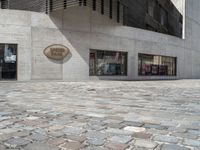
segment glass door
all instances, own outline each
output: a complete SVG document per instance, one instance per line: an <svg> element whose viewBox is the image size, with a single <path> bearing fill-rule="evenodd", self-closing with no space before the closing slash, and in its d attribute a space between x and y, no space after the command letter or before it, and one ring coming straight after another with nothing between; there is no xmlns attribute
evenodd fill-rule
<svg viewBox="0 0 200 150"><path fill-rule="evenodd" d="M17 78L17 45L15 44L0 44L0 80L16 80Z"/></svg>
<svg viewBox="0 0 200 150"><path fill-rule="evenodd" d="M2 80L2 75L3 73L2 74L3 67L4 53L4 47L1 43L0 45L0 80Z"/></svg>

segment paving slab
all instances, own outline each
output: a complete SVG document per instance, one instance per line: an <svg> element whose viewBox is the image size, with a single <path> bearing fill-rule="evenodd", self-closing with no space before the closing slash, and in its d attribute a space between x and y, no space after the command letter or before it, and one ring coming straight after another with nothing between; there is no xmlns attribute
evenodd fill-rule
<svg viewBox="0 0 200 150"><path fill-rule="evenodd" d="M68 140L64 138L53 138L51 139L50 139L47 141L48 145L57 146L58 146L66 142Z"/></svg>
<svg viewBox="0 0 200 150"><path fill-rule="evenodd" d="M64 129L63 128L63 132L67 135L79 135L86 131L87 130L82 129L84 128L74 127L68 127Z"/></svg>
<svg viewBox="0 0 200 150"><path fill-rule="evenodd" d="M6 150L6 147L4 145L0 145L0 150Z"/></svg>
<svg viewBox="0 0 200 150"><path fill-rule="evenodd" d="M89 139L88 138L87 143L89 143L89 145L100 146L104 145L105 141L104 139L99 139L93 138L95 139Z"/></svg>
<svg viewBox="0 0 200 150"><path fill-rule="evenodd" d="M134 138L145 139L150 139L152 136L152 134L143 132L138 132L140 133L135 133L132 135Z"/></svg>
<svg viewBox="0 0 200 150"><path fill-rule="evenodd" d="M59 150L59 148L58 147L50 146L44 143L36 143L32 144L30 144L24 148L26 149L24 150Z"/></svg>
<svg viewBox="0 0 200 150"><path fill-rule="evenodd" d="M77 135L79 136L75 135L69 135L65 137L70 140L79 142L83 143L86 139L86 137L85 136L81 136Z"/></svg>
<svg viewBox="0 0 200 150"><path fill-rule="evenodd" d="M196 147L200 147L200 140L186 139L185 138L183 144L186 145Z"/></svg>
<svg viewBox="0 0 200 150"><path fill-rule="evenodd" d="M80 150L110 150L104 147L90 146L87 147Z"/></svg>
<svg viewBox="0 0 200 150"><path fill-rule="evenodd" d="M107 137L106 134L102 133L103 132L92 131L88 131L85 136L86 136L87 139L105 139Z"/></svg>
<svg viewBox="0 0 200 150"><path fill-rule="evenodd" d="M69 150L77 150L81 149L85 147L85 145L84 145L79 142L78 142L71 141L67 142L63 145L61 147L66 149Z"/></svg>
<svg viewBox="0 0 200 150"><path fill-rule="evenodd" d="M147 148L150 149L154 149L158 144L152 141L148 140L143 140L139 139L135 141L134 146L139 147Z"/></svg>
<svg viewBox="0 0 200 150"><path fill-rule="evenodd" d="M182 146L176 145L164 144L163 146L162 144L161 150L190 150L190 149Z"/></svg>
<svg viewBox="0 0 200 150"><path fill-rule="evenodd" d="M170 143L174 143L175 144L179 142L179 139L173 136L161 135L156 135L154 138L155 141L166 142Z"/></svg>
<svg viewBox="0 0 200 150"><path fill-rule="evenodd" d="M128 148L130 146L128 144L118 143L113 142L109 142L105 144L105 147L109 149L118 150L124 150Z"/></svg>
<svg viewBox="0 0 200 150"><path fill-rule="evenodd" d="M30 136L28 138L35 141L43 141L49 138L45 135L36 133L35 135L35 133Z"/></svg>
<svg viewBox="0 0 200 150"><path fill-rule="evenodd" d="M134 138L130 136L119 135L117 136L112 136L111 138L107 139L112 142L117 142L125 144L129 142Z"/></svg>
<svg viewBox="0 0 200 150"><path fill-rule="evenodd" d="M31 141L26 139L20 138L14 138L10 139L4 142L4 144L6 147L13 148L18 148L22 146L28 145Z"/></svg>

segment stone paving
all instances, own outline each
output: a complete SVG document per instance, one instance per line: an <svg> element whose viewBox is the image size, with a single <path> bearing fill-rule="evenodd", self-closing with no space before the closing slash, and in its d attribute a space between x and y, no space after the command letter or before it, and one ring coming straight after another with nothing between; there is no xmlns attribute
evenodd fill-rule
<svg viewBox="0 0 200 150"><path fill-rule="evenodd" d="M200 150L200 80L180 80L178 81L154 81L134 82L112 81L74 82L0 82L0 150L12 149L17 150L106 150Z"/></svg>

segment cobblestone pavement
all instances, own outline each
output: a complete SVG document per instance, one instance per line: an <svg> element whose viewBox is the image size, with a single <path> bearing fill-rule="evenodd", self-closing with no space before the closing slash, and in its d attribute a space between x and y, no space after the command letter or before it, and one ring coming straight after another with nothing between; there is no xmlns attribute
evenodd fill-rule
<svg viewBox="0 0 200 150"><path fill-rule="evenodd" d="M125 150L200 150L200 80L181 80L177 81L152 81L138 82L106 81L82 82L0 82L0 150L10 149L21 150L56 150L60 149L65 150Z"/></svg>

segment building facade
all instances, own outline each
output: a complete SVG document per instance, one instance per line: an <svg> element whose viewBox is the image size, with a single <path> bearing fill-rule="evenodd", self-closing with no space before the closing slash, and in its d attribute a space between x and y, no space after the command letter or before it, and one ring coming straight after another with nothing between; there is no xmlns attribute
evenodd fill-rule
<svg viewBox="0 0 200 150"><path fill-rule="evenodd" d="M113 80L139 80L162 79L171 79L200 78L200 61L199 57L200 53L200 36L200 16L200 1L196 0L125 0L31 0L1 0L0 19L0 37L1 41L0 46L0 80L11 80L16 79L20 81L29 80L88 80L92 79Z"/></svg>

